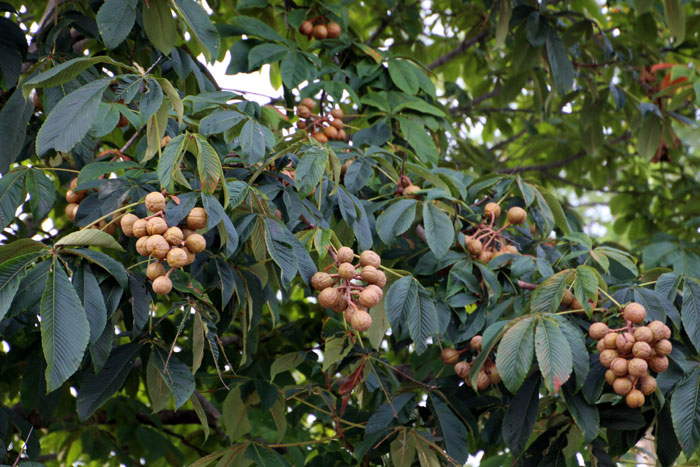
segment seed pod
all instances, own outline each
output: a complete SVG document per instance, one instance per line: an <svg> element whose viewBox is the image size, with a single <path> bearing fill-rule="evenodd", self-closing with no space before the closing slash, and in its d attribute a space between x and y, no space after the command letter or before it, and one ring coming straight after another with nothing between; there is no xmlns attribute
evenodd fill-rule
<svg viewBox="0 0 700 467"><path fill-rule="evenodd" d="M631 351L635 342L633 334L629 332L625 332L617 335L616 346L620 353L627 353Z"/></svg>
<svg viewBox="0 0 700 467"><path fill-rule="evenodd" d="M147 231L149 235L157 235L155 234L161 235L165 233L168 228L167 224L164 219L159 217L155 217L147 220Z"/></svg>
<svg viewBox="0 0 700 467"><path fill-rule="evenodd" d="M306 20L305 19L300 26L299 31L304 35L309 36L313 30L313 25L311 21Z"/></svg>
<svg viewBox="0 0 700 467"><path fill-rule="evenodd" d="M305 120L301 119L296 122L296 127L300 130L304 130L308 127L308 123Z"/></svg>
<svg viewBox="0 0 700 467"><path fill-rule="evenodd" d="M599 358L600 362L604 367L609 368L612 362L615 358L619 357L618 351L611 349L607 349L600 353Z"/></svg>
<svg viewBox="0 0 700 467"><path fill-rule="evenodd" d="M567 288L565 288L564 291L562 298L561 303L562 306L567 307L571 305L575 298L572 292ZM607 325L606 328L607 330Z"/></svg>
<svg viewBox="0 0 700 467"><path fill-rule="evenodd" d="M352 264L348 262L343 262L345 263L340 264L338 268L338 273L341 278L346 280L350 280L354 278L356 274L355 268Z"/></svg>
<svg viewBox="0 0 700 467"><path fill-rule="evenodd" d="M340 25L334 22L331 22L326 25L327 31L327 37L330 38L337 38L339 37L341 33L341 29Z"/></svg>
<svg viewBox="0 0 700 467"><path fill-rule="evenodd" d="M139 238L136 242L135 247L139 255L144 256L148 256L149 252L147 248L147 244L150 238L151 237L145 236Z"/></svg>
<svg viewBox="0 0 700 467"><path fill-rule="evenodd" d="M125 235L130 237L134 236L133 227L135 222L139 219L135 214L128 213L121 217L120 221L120 225Z"/></svg>
<svg viewBox="0 0 700 467"><path fill-rule="evenodd" d="M605 343L606 348L611 349L616 349L617 347L617 340L618 334L616 333L608 333L603 339Z"/></svg>
<svg viewBox="0 0 700 467"><path fill-rule="evenodd" d="M487 373L489 377L491 385L492 384L498 384L501 382L501 378L496 366L495 365L489 368Z"/></svg>
<svg viewBox="0 0 700 467"><path fill-rule="evenodd" d="M647 327L652 331L653 337L653 341L658 341L662 339L668 339L670 336L670 330L665 324L658 320L654 320L647 324ZM666 330L668 329L668 335Z"/></svg>
<svg viewBox="0 0 700 467"><path fill-rule="evenodd" d="M337 139L340 141L345 141L347 137L346 133L344 129L340 129L338 133Z"/></svg>
<svg viewBox="0 0 700 467"><path fill-rule="evenodd" d="M78 204L74 203L71 203L67 205L65 209L65 213L69 221L73 222L75 219L77 212L78 208Z"/></svg>
<svg viewBox="0 0 700 467"><path fill-rule="evenodd" d="M147 267L146 274L149 280L154 280L157 278L166 274L165 268L161 262L154 261L150 263Z"/></svg>
<svg viewBox="0 0 700 467"><path fill-rule="evenodd" d="M148 249L151 255L157 258L162 259L169 255L171 249L171 245L167 242L163 236L155 234L149 238Z"/></svg>
<svg viewBox="0 0 700 467"><path fill-rule="evenodd" d="M337 261L339 264L346 263L351 263L354 259L354 251L350 248L345 246L338 249L337 254Z"/></svg>
<svg viewBox="0 0 700 467"><path fill-rule="evenodd" d="M146 196L145 200L145 204L148 211L155 213L165 210L166 201L164 196L159 192L151 192Z"/></svg>
<svg viewBox="0 0 700 467"><path fill-rule="evenodd" d="M646 316L646 312L645 308L640 303L632 302L625 306L622 314L624 319L633 323L636 324L643 322Z"/></svg>
<svg viewBox="0 0 700 467"><path fill-rule="evenodd" d="M648 343L643 341L635 342L632 351L633 355L638 358L646 359L651 356L652 352L652 348Z"/></svg>
<svg viewBox="0 0 700 467"><path fill-rule="evenodd" d="M608 327L605 323L599 322L594 322L589 328L589 336L596 340L600 340L604 338L610 331Z"/></svg>
<svg viewBox="0 0 700 467"><path fill-rule="evenodd" d="M460 361L455 364L454 370L457 376L461 378L466 378L471 370L471 366L468 362L464 361Z"/></svg>
<svg viewBox="0 0 700 467"><path fill-rule="evenodd" d="M628 362L626 359L618 357L613 360L610 365L610 369L617 377L621 377L627 375L628 371Z"/></svg>
<svg viewBox="0 0 700 467"><path fill-rule="evenodd" d="M633 334L636 342L642 342L651 343L653 340L653 333L649 327L645 326L640 326L635 329Z"/></svg>
<svg viewBox="0 0 700 467"><path fill-rule="evenodd" d="M338 134L338 130L333 126L326 126L328 127L324 127L323 131L327 138L330 139L336 139L336 138Z"/></svg>
<svg viewBox="0 0 700 467"><path fill-rule="evenodd" d="M514 225L519 225L525 222L527 218L527 212L523 208L515 206L510 208L507 213L507 217L509 222Z"/></svg>
<svg viewBox="0 0 700 467"><path fill-rule="evenodd" d="M186 227L182 227L181 230L183 234L183 239L185 240L190 236L197 233L196 231Z"/></svg>
<svg viewBox="0 0 700 467"><path fill-rule="evenodd" d="M318 272L313 275L311 279L311 283L313 288L320 291L328 287L331 287L333 280L329 274L324 272Z"/></svg>
<svg viewBox="0 0 700 467"><path fill-rule="evenodd" d="M376 306L380 299L379 295L374 290L370 289L365 289L360 293L359 298L359 303L363 306L369 308Z"/></svg>
<svg viewBox="0 0 700 467"><path fill-rule="evenodd" d="M636 389L632 389L626 397L626 401L627 405L631 408L638 408L644 405L645 401L645 398L642 392Z"/></svg>
<svg viewBox="0 0 700 467"><path fill-rule="evenodd" d="M159 295L167 295L172 289L172 282L169 277L165 276L161 276L156 278L153 282L152 287L154 292Z"/></svg>
<svg viewBox="0 0 700 467"><path fill-rule="evenodd" d="M503 253L514 254L520 254L520 253L515 245L506 245L503 249ZM565 288L565 295L567 295L566 292L569 290Z"/></svg>
<svg viewBox="0 0 700 467"><path fill-rule="evenodd" d="M619 395L626 395L631 391L633 387L633 383L629 379L625 377L617 378L613 381L612 387L615 393Z"/></svg>
<svg viewBox="0 0 700 467"><path fill-rule="evenodd" d="M338 108L336 108L331 111L331 116L335 118L333 119L341 119L344 117L344 113L342 109Z"/></svg>
<svg viewBox="0 0 700 467"><path fill-rule="evenodd" d="M665 339L660 339L654 346L654 350L657 355L664 356L669 356L672 351L672 344L669 340Z"/></svg>
<svg viewBox="0 0 700 467"><path fill-rule="evenodd" d="M195 261L196 257L195 253L190 250L186 247L184 248L183 248L187 255L187 265L191 264Z"/></svg>
<svg viewBox="0 0 700 467"><path fill-rule="evenodd" d="M605 350L606 350L605 344L603 339L599 339L596 344L596 348L598 351L600 353Z"/></svg>
<svg viewBox="0 0 700 467"><path fill-rule="evenodd" d="M481 241L477 239L470 238L466 240L465 245L470 254L474 256L478 256L483 250L483 245Z"/></svg>
<svg viewBox="0 0 700 467"><path fill-rule="evenodd" d="M614 382L617 377L611 369L607 369L605 373L605 380L608 384L612 386Z"/></svg>
<svg viewBox="0 0 700 467"><path fill-rule="evenodd" d="M181 268L188 264L188 256L186 251L182 248L175 247L171 249L167 254L167 262L171 267L176 269Z"/></svg>
<svg viewBox="0 0 700 467"><path fill-rule="evenodd" d="M386 284L387 281L386 276L384 272L380 270L378 270L379 277L375 283L378 287L383 288Z"/></svg>
<svg viewBox="0 0 700 467"><path fill-rule="evenodd" d="M360 258L360 265L364 267L365 266L371 266L375 268L379 268L381 264L381 259L379 255L375 252L371 250L366 250L361 253Z"/></svg>
<svg viewBox="0 0 700 467"><path fill-rule="evenodd" d="M317 132L312 134L312 137L318 141L320 143L327 143L328 141L328 139L324 133L320 132Z"/></svg>
<svg viewBox="0 0 700 467"><path fill-rule="evenodd" d="M473 337L472 337L470 341L470 345L472 349L477 351L481 351L482 347L482 337L481 335L477 335Z"/></svg>
<svg viewBox="0 0 700 467"><path fill-rule="evenodd" d="M320 292L318 297L318 301L321 306L326 308L330 308L334 306L338 300L340 294L339 294L338 290L332 287L327 287Z"/></svg>
<svg viewBox="0 0 700 467"><path fill-rule="evenodd" d="M71 190L70 190L66 193L65 197L67 202L70 203L80 203L82 199L83 199L85 195L85 191L78 193L77 193Z"/></svg>
<svg viewBox="0 0 700 467"><path fill-rule="evenodd" d="M484 214L486 218L490 220L491 216L499 217L501 213L501 208L499 204L492 202L490 202L485 205L484 210Z"/></svg>
<svg viewBox="0 0 700 467"><path fill-rule="evenodd" d="M456 349L452 348L444 348L441 352L441 358L443 362L447 365L453 365L457 363L459 359L459 353Z"/></svg>
<svg viewBox="0 0 700 467"><path fill-rule="evenodd" d="M200 207L194 207L186 217L186 223L187 227L193 230L197 230L205 228L207 224L208 217L205 209Z"/></svg>
<svg viewBox="0 0 700 467"><path fill-rule="evenodd" d="M366 290L373 290L378 295L380 300L383 296L383 292L381 288L376 285L372 284L371 284L366 287Z"/></svg>
<svg viewBox="0 0 700 467"><path fill-rule="evenodd" d="M315 109L316 105L316 101L309 97L307 97L302 99L301 104L302 105L313 111Z"/></svg>
<svg viewBox="0 0 700 467"><path fill-rule="evenodd" d="M328 31L326 26L320 24L315 26L314 27L312 31L312 36L316 39L321 40L326 39L328 35Z"/></svg>
<svg viewBox="0 0 700 467"><path fill-rule="evenodd" d="M303 105L299 105L301 106L297 106L296 111L297 114L300 118L305 119L310 118L312 115L312 111L307 107Z"/></svg>
<svg viewBox="0 0 700 467"><path fill-rule="evenodd" d="M667 370L669 363L668 357L664 356L655 355L650 357L647 361L650 369L658 373L661 373Z"/></svg>
<svg viewBox="0 0 700 467"><path fill-rule="evenodd" d="M486 263L490 262L493 256L492 252L488 250L482 250L478 257L478 260L483 262Z"/></svg>
<svg viewBox="0 0 700 467"><path fill-rule="evenodd" d="M343 129L344 124L341 118L336 118L335 119L331 121L331 126L335 128L339 131Z"/></svg>
<svg viewBox="0 0 700 467"><path fill-rule="evenodd" d="M338 299L335 304L331 307L334 311L339 313L344 312L348 308L348 304L346 299L344 295L340 294L339 293Z"/></svg>
<svg viewBox="0 0 700 467"><path fill-rule="evenodd" d="M481 391L487 389L490 384L490 380L487 374L482 370L480 372L478 376L477 383L477 389Z"/></svg>
<svg viewBox="0 0 700 467"><path fill-rule="evenodd" d="M199 253L203 251L206 247L206 242L205 238L201 235L196 233L189 236L185 242L188 249L194 253Z"/></svg>
<svg viewBox="0 0 700 467"><path fill-rule="evenodd" d="M360 273L362 280L370 284L374 284L377 280L379 278L378 271L375 267L367 265L363 267Z"/></svg>
<svg viewBox="0 0 700 467"><path fill-rule="evenodd" d="M644 375L647 371L648 367L647 361L638 357L634 357L629 361L628 366L628 373L632 376L636 377L640 377Z"/></svg>
<svg viewBox="0 0 700 467"><path fill-rule="evenodd" d="M643 376L639 379L639 388L644 395L649 395L656 391L657 385L656 379L652 376L647 374Z"/></svg>
<svg viewBox="0 0 700 467"><path fill-rule="evenodd" d="M359 309L353 313L351 319L351 325L356 331L363 332L367 330L371 327L372 319L368 312L361 309Z"/></svg>
<svg viewBox="0 0 700 467"><path fill-rule="evenodd" d="M169 227L165 232L163 236L168 242L170 244L174 246L180 246L184 239L183 231L177 227Z"/></svg>
<svg viewBox="0 0 700 467"><path fill-rule="evenodd" d="M139 219L134 222L134 223L132 227L133 235L138 238L142 237L148 234L147 225L147 221L143 219Z"/></svg>

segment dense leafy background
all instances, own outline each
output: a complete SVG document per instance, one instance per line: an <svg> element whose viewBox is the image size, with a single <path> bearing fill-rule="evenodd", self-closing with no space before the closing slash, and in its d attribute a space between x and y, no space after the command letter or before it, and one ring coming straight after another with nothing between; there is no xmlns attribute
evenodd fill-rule
<svg viewBox="0 0 700 467"><path fill-rule="evenodd" d="M483 465L593 465L632 462L638 454L662 465L698 463L700 387L700 259L696 238L700 217L696 117L700 85L696 64L699 24L695 1L406 1L336 2L244 0L207 2L207 10L196 0L0 2L0 227L4 229L0 257L0 391L0 455L6 464L35 465L458 465L480 452ZM629 409L606 385L588 329L591 321L620 322L617 304L634 300L645 305L649 319L665 320L673 329L671 365L642 409ZM194 205L208 209L207 251L174 276L174 291L166 297L154 296L133 238L86 228L127 210L144 217L143 196L161 188L178 197L167 204L166 221L175 226ZM317 306L308 278L331 262L328 245L377 250L389 281L366 334L349 333L340 315ZM464 240L480 222L486 201L527 208L528 224L503 232L522 255L501 255L486 264L465 253ZM303 97L314 97L325 112L338 105L344 110L348 141L320 144L294 127L294 108ZM221 89L204 65L229 56L227 74L250 73L269 63L272 83L284 96L262 107L238 91ZM475 384L480 366L495 363L504 381L477 393L440 360L441 347L464 349L476 334L483 335L483 352L464 351L474 364L468 379ZM318 17L341 24L339 39L310 40L296 31L303 20ZM579 203L610 206L607 240L590 237L591 225ZM75 176L80 189L89 190L72 224L66 217L64 196ZM567 286L584 308L572 313L558 305ZM401 195L402 176L424 189L413 199Z"/></svg>

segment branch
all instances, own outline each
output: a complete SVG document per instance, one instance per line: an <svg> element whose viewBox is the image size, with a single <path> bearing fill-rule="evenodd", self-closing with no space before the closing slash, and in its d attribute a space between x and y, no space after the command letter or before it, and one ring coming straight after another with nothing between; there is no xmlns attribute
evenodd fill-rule
<svg viewBox="0 0 700 467"><path fill-rule="evenodd" d="M518 287L523 288L521 289L533 290L537 289L538 285L520 280L518 280L517 283Z"/></svg>
<svg viewBox="0 0 700 467"><path fill-rule="evenodd" d="M521 131L506 139L490 147L489 150L492 151L499 150L518 139L523 136L526 132L526 129L522 129Z"/></svg>
<svg viewBox="0 0 700 467"><path fill-rule="evenodd" d="M403 2L396 2L392 8L391 8L378 27L370 37L366 43L369 47L384 31L388 27L398 8ZM408 8L415 4L407 5Z"/></svg>
<svg viewBox="0 0 700 467"><path fill-rule="evenodd" d="M428 67L431 71L443 65L458 56L464 52L470 47L486 38L488 34L488 30L484 29L479 33L475 36L470 39L465 39L462 43L452 50L446 54L438 58L431 63Z"/></svg>

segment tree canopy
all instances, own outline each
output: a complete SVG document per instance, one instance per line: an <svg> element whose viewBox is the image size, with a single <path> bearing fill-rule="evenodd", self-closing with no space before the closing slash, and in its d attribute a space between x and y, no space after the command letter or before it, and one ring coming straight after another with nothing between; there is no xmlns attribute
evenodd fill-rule
<svg viewBox="0 0 700 467"><path fill-rule="evenodd" d="M696 1L490 1L138 0L0 1L0 250L0 462L25 467L71 465L375 465L412 466L464 465L469 459L487 466L613 465L645 461L664 466L700 463L700 277L697 118L700 90L697 57L700 23ZM228 76L265 70L281 97L264 104L248 99L253 89L223 89L207 66L225 61ZM587 202L610 209L606 236L593 236Z"/></svg>

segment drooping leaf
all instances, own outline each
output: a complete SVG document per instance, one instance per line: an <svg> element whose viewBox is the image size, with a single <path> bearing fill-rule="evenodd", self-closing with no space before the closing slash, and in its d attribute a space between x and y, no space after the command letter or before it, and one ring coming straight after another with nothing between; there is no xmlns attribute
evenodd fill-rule
<svg viewBox="0 0 700 467"><path fill-rule="evenodd" d="M222 421L225 429L229 437L232 441L238 440L242 436L249 432L253 428L247 415L247 410L248 406L242 401L240 387L235 385L231 390L224 401L222 412Z"/></svg>
<svg viewBox="0 0 700 467"><path fill-rule="evenodd" d="M388 62L388 68L389 74L392 80L397 87L408 94L415 95L419 89L419 85L415 70L415 66L406 60L390 59Z"/></svg>
<svg viewBox="0 0 700 467"><path fill-rule="evenodd" d="M298 164L296 169L295 184L300 196L303 198L309 195L311 192L320 182L328 161L329 153L327 146L315 145L304 151Z"/></svg>
<svg viewBox="0 0 700 467"><path fill-rule="evenodd" d="M135 10L139 0L107 0L102 5L98 11L96 19L100 34L105 44L108 48L113 49L126 39L132 28L136 17Z"/></svg>
<svg viewBox="0 0 700 467"><path fill-rule="evenodd" d="M368 420L365 429L365 434L368 435L381 431L388 427L398 416L398 414L406 404L414 399L415 395L412 393L405 393L395 397L379 406L372 414Z"/></svg>
<svg viewBox="0 0 700 467"><path fill-rule="evenodd" d="M21 281L24 276L27 269L42 253L36 251L13 257L1 263L0 264L0 322L4 318L9 309L18 290Z"/></svg>
<svg viewBox="0 0 700 467"><path fill-rule="evenodd" d="M532 295L531 304L531 308L532 312L550 313L558 310L563 296L567 281L574 275L574 271L570 269L565 269L550 277L540 284Z"/></svg>
<svg viewBox="0 0 700 467"><path fill-rule="evenodd" d="M379 236L383 243L388 245L392 243L395 237L404 233L409 229L415 219L416 201L411 199L401 199L390 205L377 219L376 228Z"/></svg>
<svg viewBox="0 0 700 467"><path fill-rule="evenodd" d="M694 278L686 277L683 289L683 301L681 310L681 314L683 326L689 337L692 344L698 349L700 348L700 281Z"/></svg>
<svg viewBox="0 0 700 467"><path fill-rule="evenodd" d="M151 43L164 54L169 55L173 48L177 37L177 25L176 21L172 16L170 7L167 0L151 0L142 3L142 10L143 26L146 34Z"/></svg>
<svg viewBox="0 0 700 467"><path fill-rule="evenodd" d="M259 162L264 157L266 149L266 140L263 127L257 122L253 120L249 120L243 125L240 136L240 143L242 151L247 157L247 161L252 164Z"/></svg>
<svg viewBox="0 0 700 467"><path fill-rule="evenodd" d="M700 368L697 368L692 371L676 386L671 399L671 413L674 429L684 453L689 457L695 452L700 441Z"/></svg>
<svg viewBox="0 0 700 467"><path fill-rule="evenodd" d="M454 243L454 228L447 214L431 203L426 202L423 206L423 219L425 230L426 240L432 252L438 259L443 257Z"/></svg>
<svg viewBox="0 0 700 467"><path fill-rule="evenodd" d="M108 313L104 299L97 280L89 264L83 264L74 271L72 281L73 285L84 307L89 324L90 330L90 343L93 344L100 338L106 326Z"/></svg>
<svg viewBox="0 0 700 467"><path fill-rule="evenodd" d="M430 397L438 422L439 427L446 446L447 454L460 465L465 463L469 455L469 451L468 444L465 442L467 438L467 430L465 426L462 422L448 406L444 401L432 393Z"/></svg>
<svg viewBox="0 0 700 467"><path fill-rule="evenodd" d="M200 133L206 135L222 133L246 119L246 116L238 111L228 109L210 113L200 121L199 129Z"/></svg>
<svg viewBox="0 0 700 467"><path fill-rule="evenodd" d="M182 362L174 355L169 356L167 352L159 347L155 346L153 348L154 362L163 380L170 390L174 397L175 401L175 407L178 408L188 401L195 389L195 382L194 377L187 365Z"/></svg>
<svg viewBox="0 0 700 467"><path fill-rule="evenodd" d="M558 323L551 319L546 317L542 317L538 321L535 334L536 354L540 370L543 376L545 386L554 395L564 383L569 379L572 370L573 360L570 346Z"/></svg>
<svg viewBox="0 0 700 467"><path fill-rule="evenodd" d="M214 149L205 138L200 135L196 135L196 140L198 152L197 157L197 166L200 180L202 184L202 189L204 193L213 194L217 187L222 174L222 168L219 156Z"/></svg>
<svg viewBox="0 0 700 467"><path fill-rule="evenodd" d="M32 169L27 172L25 177L26 189L30 196L30 205L34 221L40 221L50 212L56 199L56 191L53 184L44 174L41 170Z"/></svg>
<svg viewBox="0 0 700 467"><path fill-rule="evenodd" d="M553 79L559 93L562 94L566 92L572 87L575 73L573 66L566 49L559 36L556 30L548 27L545 41L547 50L547 54Z"/></svg>
<svg viewBox="0 0 700 467"><path fill-rule="evenodd" d="M562 393L567 407L577 425L583 434L586 441L590 442L598 436L600 422L597 408L593 405L589 404L584 398L581 392L574 393L569 388L570 385L565 385L562 390Z"/></svg>
<svg viewBox="0 0 700 467"><path fill-rule="evenodd" d="M503 419L502 434L505 441L516 456L520 454L524 448L534 428L537 419L540 382L540 374L534 374L525 380L513 397Z"/></svg>
<svg viewBox="0 0 700 467"><path fill-rule="evenodd" d="M527 317L514 324L504 335L498 348L498 352L496 358L496 364L498 371L502 378L503 382L510 392L515 394L525 379L530 369L534 353L534 336L536 320L532 317Z"/></svg>
<svg viewBox="0 0 700 467"><path fill-rule="evenodd" d="M438 318L436 306L433 298L422 286L418 285L418 299L413 307L409 307L407 316L409 333L414 343L417 355L421 355L427 348L426 340L430 337L438 332Z"/></svg>
<svg viewBox="0 0 700 467"><path fill-rule="evenodd" d="M675 37L674 45L681 44L684 40L686 32L686 25L685 10L681 0L664 0L663 4L664 8L664 13L665 19L671 33Z"/></svg>
<svg viewBox="0 0 700 467"><path fill-rule="evenodd" d="M220 38L216 29L210 20L205 10L195 0L173 0L173 4L177 10L178 14L187 23L188 27L200 46L201 51L205 56L210 63L217 58L219 52L220 42Z"/></svg>
<svg viewBox="0 0 700 467"><path fill-rule="evenodd" d="M33 102L26 98L17 88L4 103L0 111L0 147L3 149L0 152L0 173L6 174L9 170L10 164L14 163L22 149L25 139L27 124L33 112Z"/></svg>
<svg viewBox="0 0 700 467"><path fill-rule="evenodd" d="M25 170L18 170L18 171L7 173L0 180L0 229L4 229L14 220L17 209L22 202L23 185L26 172Z"/></svg>

